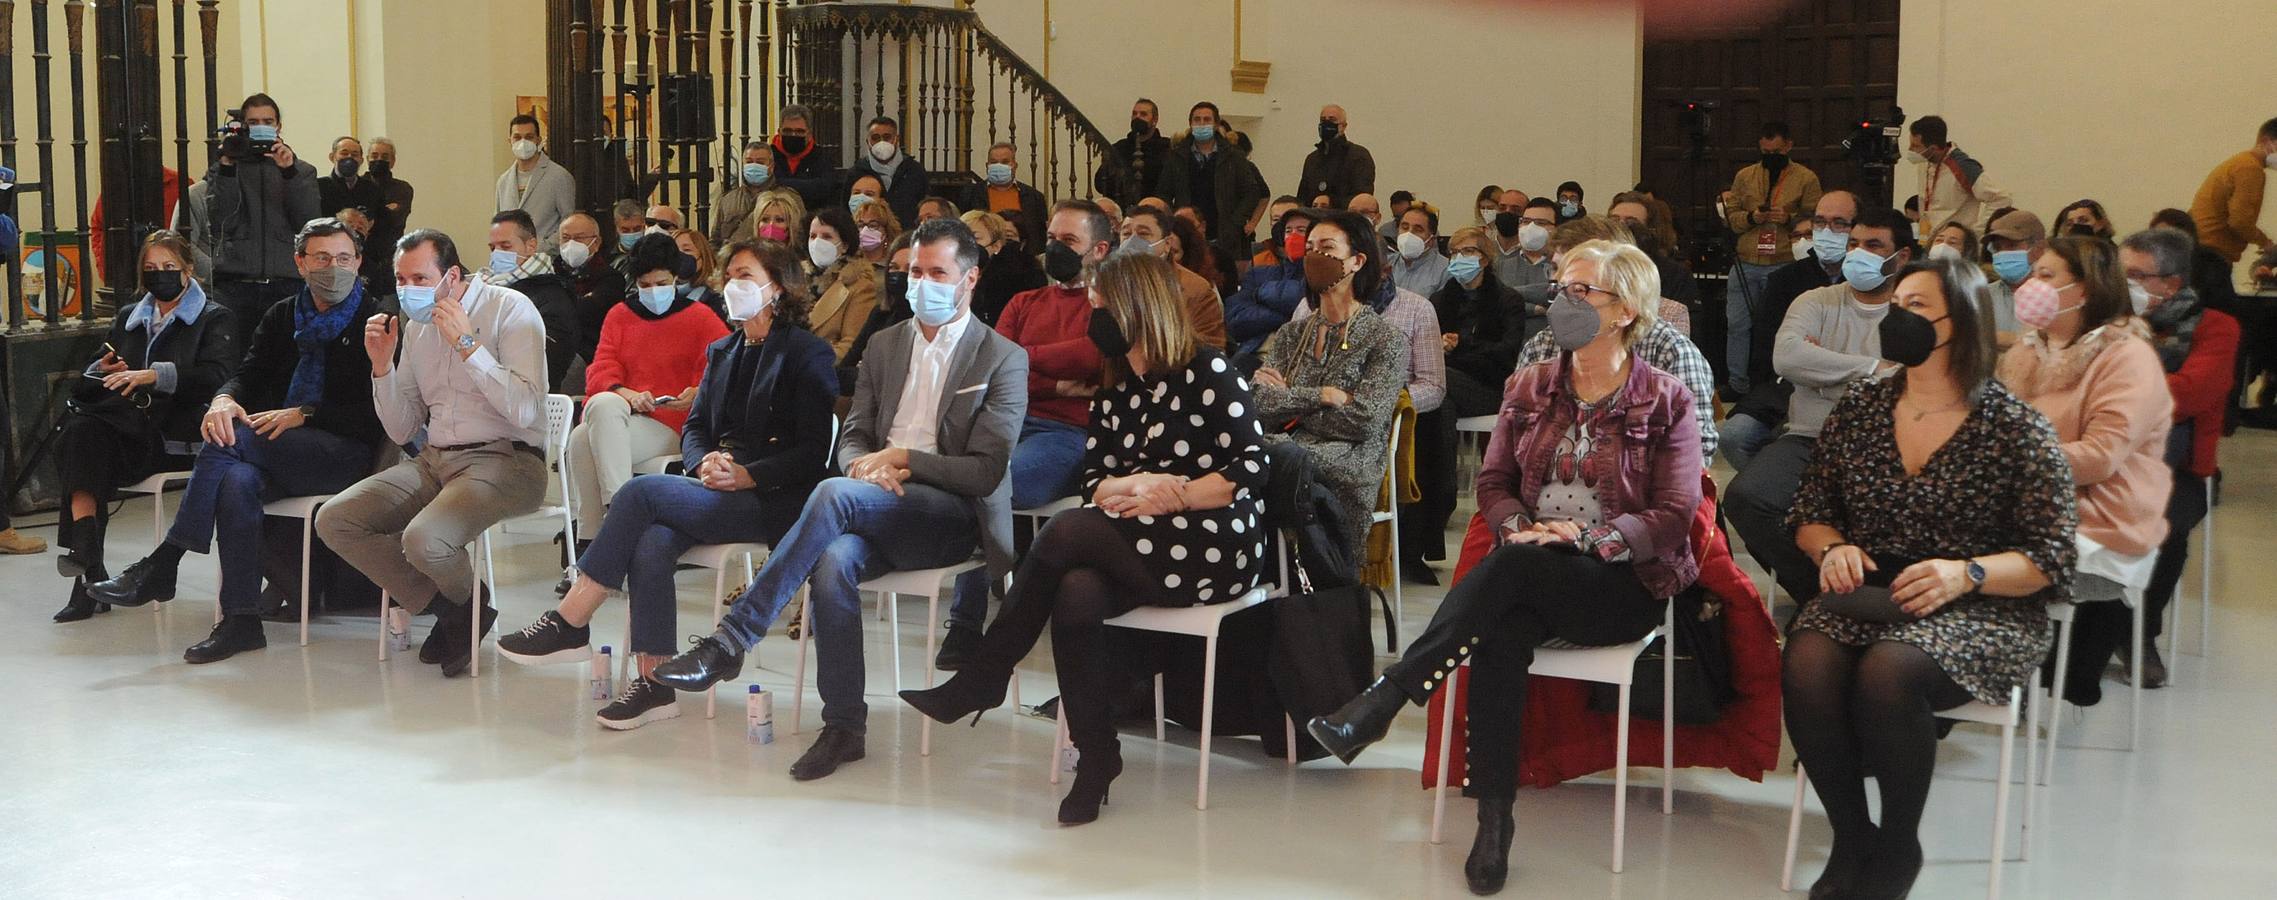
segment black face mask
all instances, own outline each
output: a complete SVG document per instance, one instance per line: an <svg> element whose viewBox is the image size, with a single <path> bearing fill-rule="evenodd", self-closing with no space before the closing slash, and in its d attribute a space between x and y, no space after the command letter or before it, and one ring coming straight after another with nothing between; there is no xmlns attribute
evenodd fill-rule
<svg viewBox="0 0 2277 900"><path fill-rule="evenodd" d="M343 178L354 178L360 170L362 165L360 161L352 158L344 158L337 161L335 167L336 174Z"/></svg>
<svg viewBox="0 0 2277 900"><path fill-rule="evenodd" d="M2095 226L2087 223L2073 223L2065 228L2067 235L2076 236L2091 237L2097 234Z"/></svg>
<svg viewBox="0 0 2277 900"><path fill-rule="evenodd" d="M1788 154L1775 152L1766 152L1761 154L1760 163L1766 170L1774 170L1782 168L1789 162Z"/></svg>
<svg viewBox="0 0 2277 900"><path fill-rule="evenodd" d="M1047 243L1044 255L1044 269L1046 276L1056 283L1066 284L1074 281L1081 276L1083 268L1082 254L1057 241L1052 241Z"/></svg>
<svg viewBox="0 0 2277 900"><path fill-rule="evenodd" d="M1135 137L1143 137L1149 135L1152 130L1152 126L1142 119L1137 118L1133 118L1130 123L1130 130L1129 134Z"/></svg>
<svg viewBox="0 0 2277 900"><path fill-rule="evenodd" d="M369 164L369 176L376 180L384 180L392 177L392 165L389 160L375 159Z"/></svg>
<svg viewBox="0 0 2277 900"><path fill-rule="evenodd" d="M1132 346L1127 336L1108 310L1096 307L1092 312L1088 328L1088 337L1105 358L1121 357L1129 352Z"/></svg>
<svg viewBox="0 0 2277 900"><path fill-rule="evenodd" d="M907 298L909 275L905 270L900 272L888 272L885 279L884 292L881 300L897 313L909 310Z"/></svg>
<svg viewBox="0 0 2277 900"><path fill-rule="evenodd" d="M1496 214L1494 218L1494 225L1497 232L1506 239L1516 236L1521 224L1521 218L1519 213L1504 211Z"/></svg>
<svg viewBox="0 0 2277 900"><path fill-rule="evenodd" d="M1926 362L1938 347L1944 346L1937 339L1934 324L1948 317L1932 320L1912 311L1892 305L1878 326L1881 358L1908 368L1919 366Z"/></svg>
<svg viewBox="0 0 2277 900"><path fill-rule="evenodd" d="M808 143L808 138L801 136L794 136L786 135L779 138L782 150L787 154L796 155L806 150Z"/></svg>
<svg viewBox="0 0 2277 900"><path fill-rule="evenodd" d="M1321 141L1326 142L1335 139L1339 133L1339 127L1335 122L1324 120L1318 124L1318 131Z"/></svg>
<svg viewBox="0 0 2277 900"><path fill-rule="evenodd" d="M141 284L144 290L161 302L169 302L181 295L186 288L182 272L178 270L144 270L141 275Z"/></svg>

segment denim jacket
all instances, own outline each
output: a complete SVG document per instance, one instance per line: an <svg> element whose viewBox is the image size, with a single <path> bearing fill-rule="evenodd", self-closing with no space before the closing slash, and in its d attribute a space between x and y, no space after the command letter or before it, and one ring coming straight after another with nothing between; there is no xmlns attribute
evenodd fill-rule
<svg viewBox="0 0 2277 900"><path fill-rule="evenodd" d="M1596 492L1607 522L1626 546L1641 582L1657 597L1671 597L1696 579L1699 567L1688 541L1692 519L1701 501L1702 459L1690 393L1677 378L1650 366L1640 355L1632 354L1626 386L1598 412L1602 434L1582 466L1596 477ZM1552 460L1560 441L1580 413L1565 372L1571 354L1560 354L1557 358L1522 369L1507 390L1475 488L1484 520L1498 529L1515 516L1521 525L1532 521L1533 507L1553 471Z"/></svg>

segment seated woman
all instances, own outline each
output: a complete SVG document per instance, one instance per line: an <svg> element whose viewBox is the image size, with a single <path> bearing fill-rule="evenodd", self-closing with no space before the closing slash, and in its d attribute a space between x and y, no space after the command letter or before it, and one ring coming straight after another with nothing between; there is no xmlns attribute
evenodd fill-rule
<svg viewBox="0 0 2277 900"><path fill-rule="evenodd" d="M999 214L983 210L964 212L960 218L971 230L984 253L979 280L975 288L971 311L975 318L992 328L1013 296L1045 286L1047 282L1033 253L1027 250L1011 222ZM906 247L906 241L897 240L892 247Z"/></svg>
<svg viewBox="0 0 2277 900"><path fill-rule="evenodd" d="M500 653L528 665L588 659L591 617L613 590L626 590L631 597L632 644L640 672L596 718L603 727L624 730L678 715L674 692L647 677L677 650L676 601L672 576L681 553L701 543L773 542L794 522L812 489L827 475L837 381L828 347L804 328L809 296L796 256L778 242L732 243L725 252L728 281L722 289L738 328L710 345L704 358L703 385L681 431L681 452L686 475L643 475L624 484L591 543L577 560L578 577L558 606L518 633L498 638Z"/></svg>
<svg viewBox="0 0 2277 900"><path fill-rule="evenodd" d="M1456 508L1458 481L1456 422L1462 418L1494 414L1499 407L1506 382L1516 370L1518 351L1526 338L1524 308L1515 291L1499 283L1493 272L1490 228L1465 227L1450 237L1446 279L1430 299L1439 327L1445 358L1446 397L1439 409L1417 416L1416 475L1423 499L1401 509L1402 575L1434 579L1427 561L1445 559L1444 531Z"/></svg>
<svg viewBox="0 0 2277 900"><path fill-rule="evenodd" d="M1529 668L1537 646L1552 637L1590 646L1638 640L1661 622L1665 602L1696 579L1699 570L1687 537L1700 496L1702 460L1690 393L1679 379L1651 367L1631 345L1652 327L1660 289L1654 261L1635 247L1594 240L1567 251L1549 318L1561 355L1521 371L1507 393L1475 487L1482 517L1497 528L1503 544L1451 589L1428 627L1381 679L1337 712L1308 722L1308 732L1348 764L1363 747L1382 738L1403 705L1425 703L1457 662L1472 662L1467 794L1478 799L1479 829L1464 870L1474 894L1497 893L1507 877L1519 744Z"/></svg>
<svg viewBox="0 0 2277 900"><path fill-rule="evenodd" d="M1955 220L1941 226L1932 234L1926 251L1929 258L1953 258L1973 263L1978 260L1978 237L1971 227Z"/></svg>
<svg viewBox="0 0 2277 900"><path fill-rule="evenodd" d="M873 264L883 264L886 258L886 250L904 229L889 203L866 203L850 211L855 225L857 256Z"/></svg>
<svg viewBox="0 0 2277 900"><path fill-rule="evenodd" d="M1255 379L1257 418L1268 428L1268 441L1289 440L1305 445L1343 512L1346 550L1359 557L1385 474L1391 425L1400 391L1408 384L1407 337L1362 299L1376 296L1383 281L1383 243L1359 215L1340 211L1319 214L1307 233L1308 250L1301 258L1307 303L1316 314L1292 320L1276 331Z"/></svg>
<svg viewBox="0 0 2277 900"><path fill-rule="evenodd" d="M717 269L717 261L711 241L701 233L693 229L678 229L671 234L676 248L693 262L693 274L680 279L678 294L683 298L711 310L724 323L726 319L724 301L718 291L719 279Z"/></svg>
<svg viewBox="0 0 2277 900"><path fill-rule="evenodd" d="M2001 356L1996 377L2049 420L2061 441L2079 497L2078 560L2072 593L2081 627L2070 630L2073 652L2063 696L2077 705L2092 705L2100 700L2100 682L2106 662L2132 632L2129 608L2118 600L2147 587L2168 527L2164 513L2174 481L2164 460L2175 407L2146 323L2131 314L2129 290L2114 245L2096 236L2052 238L2027 279L2015 289L2017 315L2025 330L2016 344Z"/></svg>
<svg viewBox="0 0 2277 900"><path fill-rule="evenodd" d="M52 450L64 502L58 529L58 573L74 580L68 603L52 617L56 623L78 621L109 608L89 595L87 587L110 578L102 562L109 505L116 491L158 472L189 469L199 444L202 417L216 390L232 376L240 356L231 310L210 299L192 273L194 253L188 241L171 231L158 231L148 237L141 251L140 301L120 311L111 324L103 355L88 366L74 386Z"/></svg>
<svg viewBox="0 0 2277 900"><path fill-rule="evenodd" d="M833 207L815 212L808 225L806 248L814 302L810 318L813 333L832 346L835 357L844 358L878 301L881 278L878 266L852 254L849 239L856 233L852 215ZM852 393L850 382L845 391Z"/></svg>
<svg viewBox="0 0 2277 900"><path fill-rule="evenodd" d="M756 234L757 239L791 244L794 236L804 235L807 210L801 198L795 191L785 188L764 192L755 200Z"/></svg>
<svg viewBox="0 0 2277 900"><path fill-rule="evenodd" d="M1189 320L1203 344L1222 349L1226 346L1223 302L1219 286L1224 280L1215 262L1215 254L1202 229L1183 217L1173 217L1164 236L1166 257L1176 264Z"/></svg>
<svg viewBox="0 0 2277 900"><path fill-rule="evenodd" d="M2115 229L2105 213L2103 205L2094 199L2080 199L2066 206L2056 217L2057 234L2065 236L2095 237L2110 241L2115 239Z"/></svg>
<svg viewBox="0 0 2277 900"><path fill-rule="evenodd" d="M89 585L86 593L99 602L133 607L173 597L178 564L185 552L206 553L218 537L221 567L220 604L223 615L209 636L184 652L187 663L208 663L267 645L257 607L260 594L263 502L281 497L336 494L366 476L387 435L376 414L361 326L374 313L392 312L392 304L366 295L359 278L361 239L338 219L309 221L295 238L295 263L307 286L298 296L268 308L237 373L216 391L199 428L204 441L168 536L155 551L114 578Z"/></svg>
<svg viewBox="0 0 2277 900"><path fill-rule="evenodd" d="M580 534L590 537L598 531L613 497L634 475L634 465L681 448L681 427L696 399L698 379L705 373L707 348L729 332L717 316L679 291L678 274L686 259L670 237L652 234L643 236L629 252L624 268L633 282L632 295L607 313L594 358L585 370L587 399L582 420L568 437L570 475Z"/></svg>
<svg viewBox="0 0 2277 900"><path fill-rule="evenodd" d="M909 272L913 259L912 232L904 232L889 249L888 262L876 303L848 350L840 359L838 365L842 397L850 398L859 373L859 365L874 334L914 317L908 298Z"/></svg>
<svg viewBox="0 0 2277 900"><path fill-rule="evenodd" d="M901 691L901 698L935 720L949 722L1002 704L1015 665L1031 650L1049 625L1064 714L1072 741L1081 754L1074 784L1059 809L1060 824L1093 822L1123 764L1111 708L1124 683L1111 663L1103 621L1141 606L1180 607L1237 600L1254 588L1266 555L1259 500L1268 479L1260 426L1252 414L1249 387L1218 349L1199 344L1188 327L1172 265L1150 254L1112 256L1099 266L1094 281L1090 335L1105 359L1107 387L1093 403L1084 478L1085 506L1052 516L1023 560L1001 609L970 660L937 689Z"/></svg>
<svg viewBox="0 0 2277 900"><path fill-rule="evenodd" d="M1804 605L1786 646L1783 687L1789 735L1833 826L1834 844L1812 897L1901 897L1909 891L1923 860L1917 832L1935 764L1936 712L1974 700L2001 705L2032 676L2050 645L2046 604L2065 599L2075 556L2075 493L2060 439L2045 418L1993 377L1995 324L1983 275L1974 265L1954 260L1928 260L1905 268L1880 333L1880 353L1904 371L1853 388L1829 414L1789 515L1798 546L1818 562L1821 596ZM1827 596L1882 586L1901 620L1892 624L1853 618L1828 609ZM1881 796L1881 822L1870 820L1863 778L1871 773Z"/></svg>

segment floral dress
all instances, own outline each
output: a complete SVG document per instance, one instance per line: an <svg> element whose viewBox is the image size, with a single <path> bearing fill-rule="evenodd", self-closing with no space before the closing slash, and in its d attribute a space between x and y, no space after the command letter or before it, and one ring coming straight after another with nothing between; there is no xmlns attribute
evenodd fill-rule
<svg viewBox="0 0 2277 900"><path fill-rule="evenodd" d="M1193 479L1219 474L1235 485L1234 501L1226 507L1160 516L1113 517L1109 520L1160 578L1167 595L1195 606L1237 599L1255 587L1265 559L1265 535L1261 521L1261 498L1269 477L1261 427L1256 420L1250 385L1219 351L1205 345L1182 370L1126 379L1094 399L1087 442L1082 497L1090 498L1104 479L1146 473L1171 474Z"/></svg>
<svg viewBox="0 0 2277 900"><path fill-rule="evenodd" d="M1344 324L1334 324L1317 315L1291 321L1277 331L1263 365L1280 371L1289 387L1260 387L1256 392L1258 418L1274 440L1293 440L1308 449L1323 483L1333 492L1344 515L1346 547L1359 557L1386 473L1391 423L1407 379L1408 339L1382 316L1363 306ZM1318 402L1321 387L1336 386L1350 395L1352 401L1340 407L1329 408Z"/></svg>
<svg viewBox="0 0 2277 900"><path fill-rule="evenodd" d="M1814 460L1803 475L1787 522L1790 528L1813 524L1830 526L1876 559L1959 559L2019 551L2052 581L2051 586L2025 598L1964 594L1927 617L1895 625L1863 622L1836 614L1814 600L1803 608L1793 627L1817 631L1851 647L1892 640L1920 648L1978 702L2006 704L2012 687L2025 683L2051 648L2046 604L2068 598L2077 554L2073 536L2078 522L2071 471L2053 427L2042 415L1995 380L1987 382L1962 425L1917 474L1907 475L1896 443L1893 412L1906 380L1901 376L1858 385L1839 401L1824 423Z"/></svg>

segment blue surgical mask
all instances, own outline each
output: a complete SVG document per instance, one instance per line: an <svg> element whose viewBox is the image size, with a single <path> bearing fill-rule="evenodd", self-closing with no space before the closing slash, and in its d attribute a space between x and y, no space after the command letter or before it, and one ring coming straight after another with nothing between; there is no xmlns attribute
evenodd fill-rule
<svg viewBox="0 0 2277 900"><path fill-rule="evenodd" d="M938 328L954 320L959 312L959 285L927 279L911 278L907 296L914 317L925 326Z"/></svg>
<svg viewBox="0 0 2277 900"><path fill-rule="evenodd" d="M1812 248L1821 263L1837 263L1843 260L1848 246L1849 236L1845 233L1837 232L1822 227L1812 230Z"/></svg>
<svg viewBox="0 0 2277 900"><path fill-rule="evenodd" d="M488 270L493 276L504 276L512 272L520 264L520 259L517 254L510 250L499 249L491 251Z"/></svg>
<svg viewBox="0 0 2277 900"><path fill-rule="evenodd" d="M1215 135L1214 125L1196 125L1191 127L1191 135L1197 142L1208 142L1213 140Z"/></svg>
<svg viewBox="0 0 2277 900"><path fill-rule="evenodd" d="M632 233L619 235L620 248L630 251L644 234L644 232L636 232Z"/></svg>
<svg viewBox="0 0 2277 900"><path fill-rule="evenodd" d="M1992 266L1996 275L2005 283L2012 286L2020 283L2030 274L2031 266L2029 251L2025 250L1995 251L1992 255Z"/></svg>
<svg viewBox="0 0 2277 900"><path fill-rule="evenodd" d="M262 124L248 125L247 136L252 142L263 143L274 143L278 137L278 128L272 125Z"/></svg>
<svg viewBox="0 0 2277 900"><path fill-rule="evenodd" d="M654 315L662 315L670 310L677 296L676 286L672 284L639 287L637 293L637 300Z"/></svg>
<svg viewBox="0 0 2277 900"><path fill-rule="evenodd" d="M1559 206L1561 215L1570 218L1578 216L1580 212L1580 204L1575 201L1560 201Z"/></svg>
<svg viewBox="0 0 2277 900"><path fill-rule="evenodd" d="M1876 255L1862 248L1853 248L1843 257L1842 276L1851 288L1862 293L1870 293L1881 288L1889 277L1882 271L1889 258Z"/></svg>
<svg viewBox="0 0 2277 900"><path fill-rule="evenodd" d="M436 286L397 285L397 301L402 315L412 321L424 324L432 322L436 295Z"/></svg>
<svg viewBox="0 0 2277 900"><path fill-rule="evenodd" d="M1012 165L1000 163L991 163L986 166L986 179L989 184L1000 187L1011 184L1014 172Z"/></svg>
<svg viewBox="0 0 2277 900"><path fill-rule="evenodd" d="M750 185L757 185L765 183L768 179L770 172L767 165L760 163L745 163L742 167L741 174L743 181Z"/></svg>
<svg viewBox="0 0 2277 900"><path fill-rule="evenodd" d="M1449 262L1447 273L1449 278L1454 282L1466 284L1479 275L1485 265L1480 258L1466 254L1456 257Z"/></svg>
<svg viewBox="0 0 2277 900"><path fill-rule="evenodd" d="M849 212L858 212L861 208L872 200L869 196L860 194L852 194L848 200Z"/></svg>

